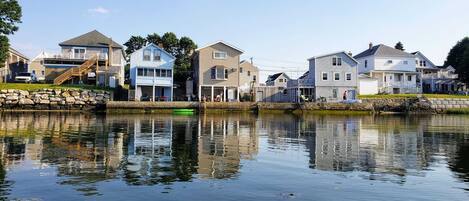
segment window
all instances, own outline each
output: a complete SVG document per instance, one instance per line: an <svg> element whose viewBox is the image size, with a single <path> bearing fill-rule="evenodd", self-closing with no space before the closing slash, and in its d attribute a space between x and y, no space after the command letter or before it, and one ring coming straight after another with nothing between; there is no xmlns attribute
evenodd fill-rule
<svg viewBox="0 0 469 201"><path fill-rule="evenodd" d="M402 75L397 75L397 81L400 81L398 82L402 81Z"/></svg>
<svg viewBox="0 0 469 201"><path fill-rule="evenodd" d="M387 62L388 64L392 64L394 62L392 60L388 60Z"/></svg>
<svg viewBox="0 0 469 201"><path fill-rule="evenodd" d="M85 48L74 48L73 51L74 55L74 59L85 59L85 50L86 52Z"/></svg>
<svg viewBox="0 0 469 201"><path fill-rule="evenodd" d="M240 67L240 73L243 73L243 69L244 68Z"/></svg>
<svg viewBox="0 0 469 201"><path fill-rule="evenodd" d="M336 72L334 74L334 80L336 81L340 80L340 73Z"/></svg>
<svg viewBox="0 0 469 201"><path fill-rule="evenodd" d="M212 67L211 70L211 79L216 79L216 67Z"/></svg>
<svg viewBox="0 0 469 201"><path fill-rule="evenodd" d="M283 81L283 79L279 79L279 82L282 83Z"/></svg>
<svg viewBox="0 0 469 201"><path fill-rule="evenodd" d="M256 81L256 75L253 75L253 81Z"/></svg>
<svg viewBox="0 0 469 201"><path fill-rule="evenodd" d="M365 60L364 67L367 68L368 66L368 62L369 61Z"/></svg>
<svg viewBox="0 0 469 201"><path fill-rule="evenodd" d="M335 66L337 65L337 59L338 58L334 57L332 59L332 65Z"/></svg>
<svg viewBox="0 0 469 201"><path fill-rule="evenodd" d="M408 81L412 81L412 76L410 75L408 75L407 78Z"/></svg>
<svg viewBox="0 0 469 201"><path fill-rule="evenodd" d="M341 58L337 58L337 66L341 66L342 64L342 59Z"/></svg>
<svg viewBox="0 0 469 201"><path fill-rule="evenodd" d="M423 66L426 66L426 61L424 59L423 64Z"/></svg>
<svg viewBox="0 0 469 201"><path fill-rule="evenodd" d="M161 75L159 76L163 77L167 77L167 70L161 69Z"/></svg>
<svg viewBox="0 0 469 201"><path fill-rule="evenodd" d="M154 75L154 69L148 69L147 76L149 76L153 77Z"/></svg>
<svg viewBox="0 0 469 201"><path fill-rule="evenodd" d="M407 65L408 63L408 61L403 61L403 64Z"/></svg>
<svg viewBox="0 0 469 201"><path fill-rule="evenodd" d="M251 72L249 71L247 71L247 75L250 76L251 74Z"/></svg>
<svg viewBox="0 0 469 201"><path fill-rule="evenodd" d="M415 62L417 66L419 63L419 61L417 60Z"/></svg>
<svg viewBox="0 0 469 201"><path fill-rule="evenodd" d="M213 54L213 58L216 59L226 59L227 54L226 52L214 51Z"/></svg>
<svg viewBox="0 0 469 201"><path fill-rule="evenodd" d="M326 81L327 79L328 81L328 73L324 72L322 74L322 80Z"/></svg>
<svg viewBox="0 0 469 201"><path fill-rule="evenodd" d="M153 61L160 61L161 59L161 51L157 49L154 49L153 52Z"/></svg>
<svg viewBox="0 0 469 201"><path fill-rule="evenodd" d="M143 60L146 61L150 61L151 53L151 51L149 50L144 50L143 53Z"/></svg>
<svg viewBox="0 0 469 201"><path fill-rule="evenodd" d="M167 77L172 77L172 70L166 70L167 72L166 76L167 74Z"/></svg>
<svg viewBox="0 0 469 201"><path fill-rule="evenodd" d="M144 69L140 68L138 68L137 71L137 75L139 76L143 76L144 72L143 74Z"/></svg>
<svg viewBox="0 0 469 201"><path fill-rule="evenodd" d="M393 76L391 75L389 77L391 81L393 78Z"/></svg>
<svg viewBox="0 0 469 201"><path fill-rule="evenodd" d="M388 77L384 76L384 82L387 82L387 78Z"/></svg>
<svg viewBox="0 0 469 201"><path fill-rule="evenodd" d="M45 71L43 69L41 72L41 75L45 75Z"/></svg>
<svg viewBox="0 0 469 201"><path fill-rule="evenodd" d="M228 79L228 69L224 69L224 78L227 79Z"/></svg>
<svg viewBox="0 0 469 201"><path fill-rule="evenodd" d="M352 73L346 73L346 80L350 81L352 78Z"/></svg>
<svg viewBox="0 0 469 201"><path fill-rule="evenodd" d="M36 74L35 70L32 70L32 74L36 75L34 74Z"/></svg>
<svg viewBox="0 0 469 201"><path fill-rule="evenodd" d="M160 77L161 75L161 70L160 69L156 69L155 71L155 75L156 77Z"/></svg>
<svg viewBox="0 0 469 201"><path fill-rule="evenodd" d="M337 98L338 96L338 90L336 89L332 89L332 94L333 98Z"/></svg>

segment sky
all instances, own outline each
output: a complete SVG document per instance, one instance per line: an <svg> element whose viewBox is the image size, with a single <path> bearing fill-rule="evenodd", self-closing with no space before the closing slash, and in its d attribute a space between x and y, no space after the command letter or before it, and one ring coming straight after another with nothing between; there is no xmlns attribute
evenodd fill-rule
<svg viewBox="0 0 469 201"><path fill-rule="evenodd" d="M42 51L59 52L58 43L96 29L122 45L133 35L145 36L152 33L174 32L178 37L187 36L193 39L199 47L220 40L225 41L243 50L242 59L253 58L254 64L260 68L260 79L265 80L268 74L284 71L294 79L308 69L306 59L315 56L340 51L350 52L357 54L366 49L369 43L393 46L400 40L407 52L420 51L437 65L442 65L450 48L459 40L469 35L469 0L327 0L322 1L304 0L175 0L168 1L158 0L82 0L78 1L58 0L19 0L23 10L22 22L19 26L19 31L10 37L10 44L15 48L32 58Z"/></svg>

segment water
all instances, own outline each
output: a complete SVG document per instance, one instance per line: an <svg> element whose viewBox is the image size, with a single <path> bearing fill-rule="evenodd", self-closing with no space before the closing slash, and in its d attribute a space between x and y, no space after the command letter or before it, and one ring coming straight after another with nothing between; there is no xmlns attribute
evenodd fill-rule
<svg viewBox="0 0 469 201"><path fill-rule="evenodd" d="M469 200L469 116L343 116L267 114L219 114L195 116L149 115L102 115L71 113L0 113L0 199L39 200L361 200Z"/></svg>

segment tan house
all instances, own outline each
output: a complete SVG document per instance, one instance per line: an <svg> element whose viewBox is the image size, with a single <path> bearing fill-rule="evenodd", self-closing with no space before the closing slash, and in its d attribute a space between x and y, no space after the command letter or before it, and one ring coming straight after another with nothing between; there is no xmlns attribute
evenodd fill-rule
<svg viewBox="0 0 469 201"><path fill-rule="evenodd" d="M241 95L242 94L251 93L253 88L259 86L259 80L258 82L259 74L259 69L250 62L244 60L240 62L239 74L240 84L239 86Z"/></svg>
<svg viewBox="0 0 469 201"><path fill-rule="evenodd" d="M45 78L47 82L51 82L55 84L72 83L78 84L82 83L89 84L94 84L102 86L108 86L112 87L118 85L123 85L124 81L124 68L125 60L122 46L100 32L95 30L65 41L58 44L61 48L61 53L57 54L48 54L49 58L43 58L43 64L45 67Z"/></svg>
<svg viewBox="0 0 469 201"><path fill-rule="evenodd" d="M26 72L27 72L28 68L29 58L23 54L13 48L10 47L9 50L7 58L4 64L5 65L0 66L0 81L2 82L13 81L17 73Z"/></svg>
<svg viewBox="0 0 469 201"><path fill-rule="evenodd" d="M219 41L195 50L193 57L192 64L194 72L194 86L198 86L196 88L199 100L212 101L239 101L240 71L240 56L243 52L242 50L227 43L222 41Z"/></svg>

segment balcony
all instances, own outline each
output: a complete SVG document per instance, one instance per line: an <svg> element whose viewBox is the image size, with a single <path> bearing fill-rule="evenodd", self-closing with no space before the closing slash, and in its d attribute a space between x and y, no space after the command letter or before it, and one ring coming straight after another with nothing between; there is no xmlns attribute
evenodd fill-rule
<svg viewBox="0 0 469 201"><path fill-rule="evenodd" d="M87 60L91 58L96 55L96 53L78 54L68 54L52 53L54 54L49 54L47 58L46 59L66 60ZM106 53L98 53L98 60L104 61L108 59L108 54Z"/></svg>
<svg viewBox="0 0 469 201"><path fill-rule="evenodd" d="M433 73L431 74L422 74L422 78L425 79L458 79L458 74L441 73Z"/></svg>

